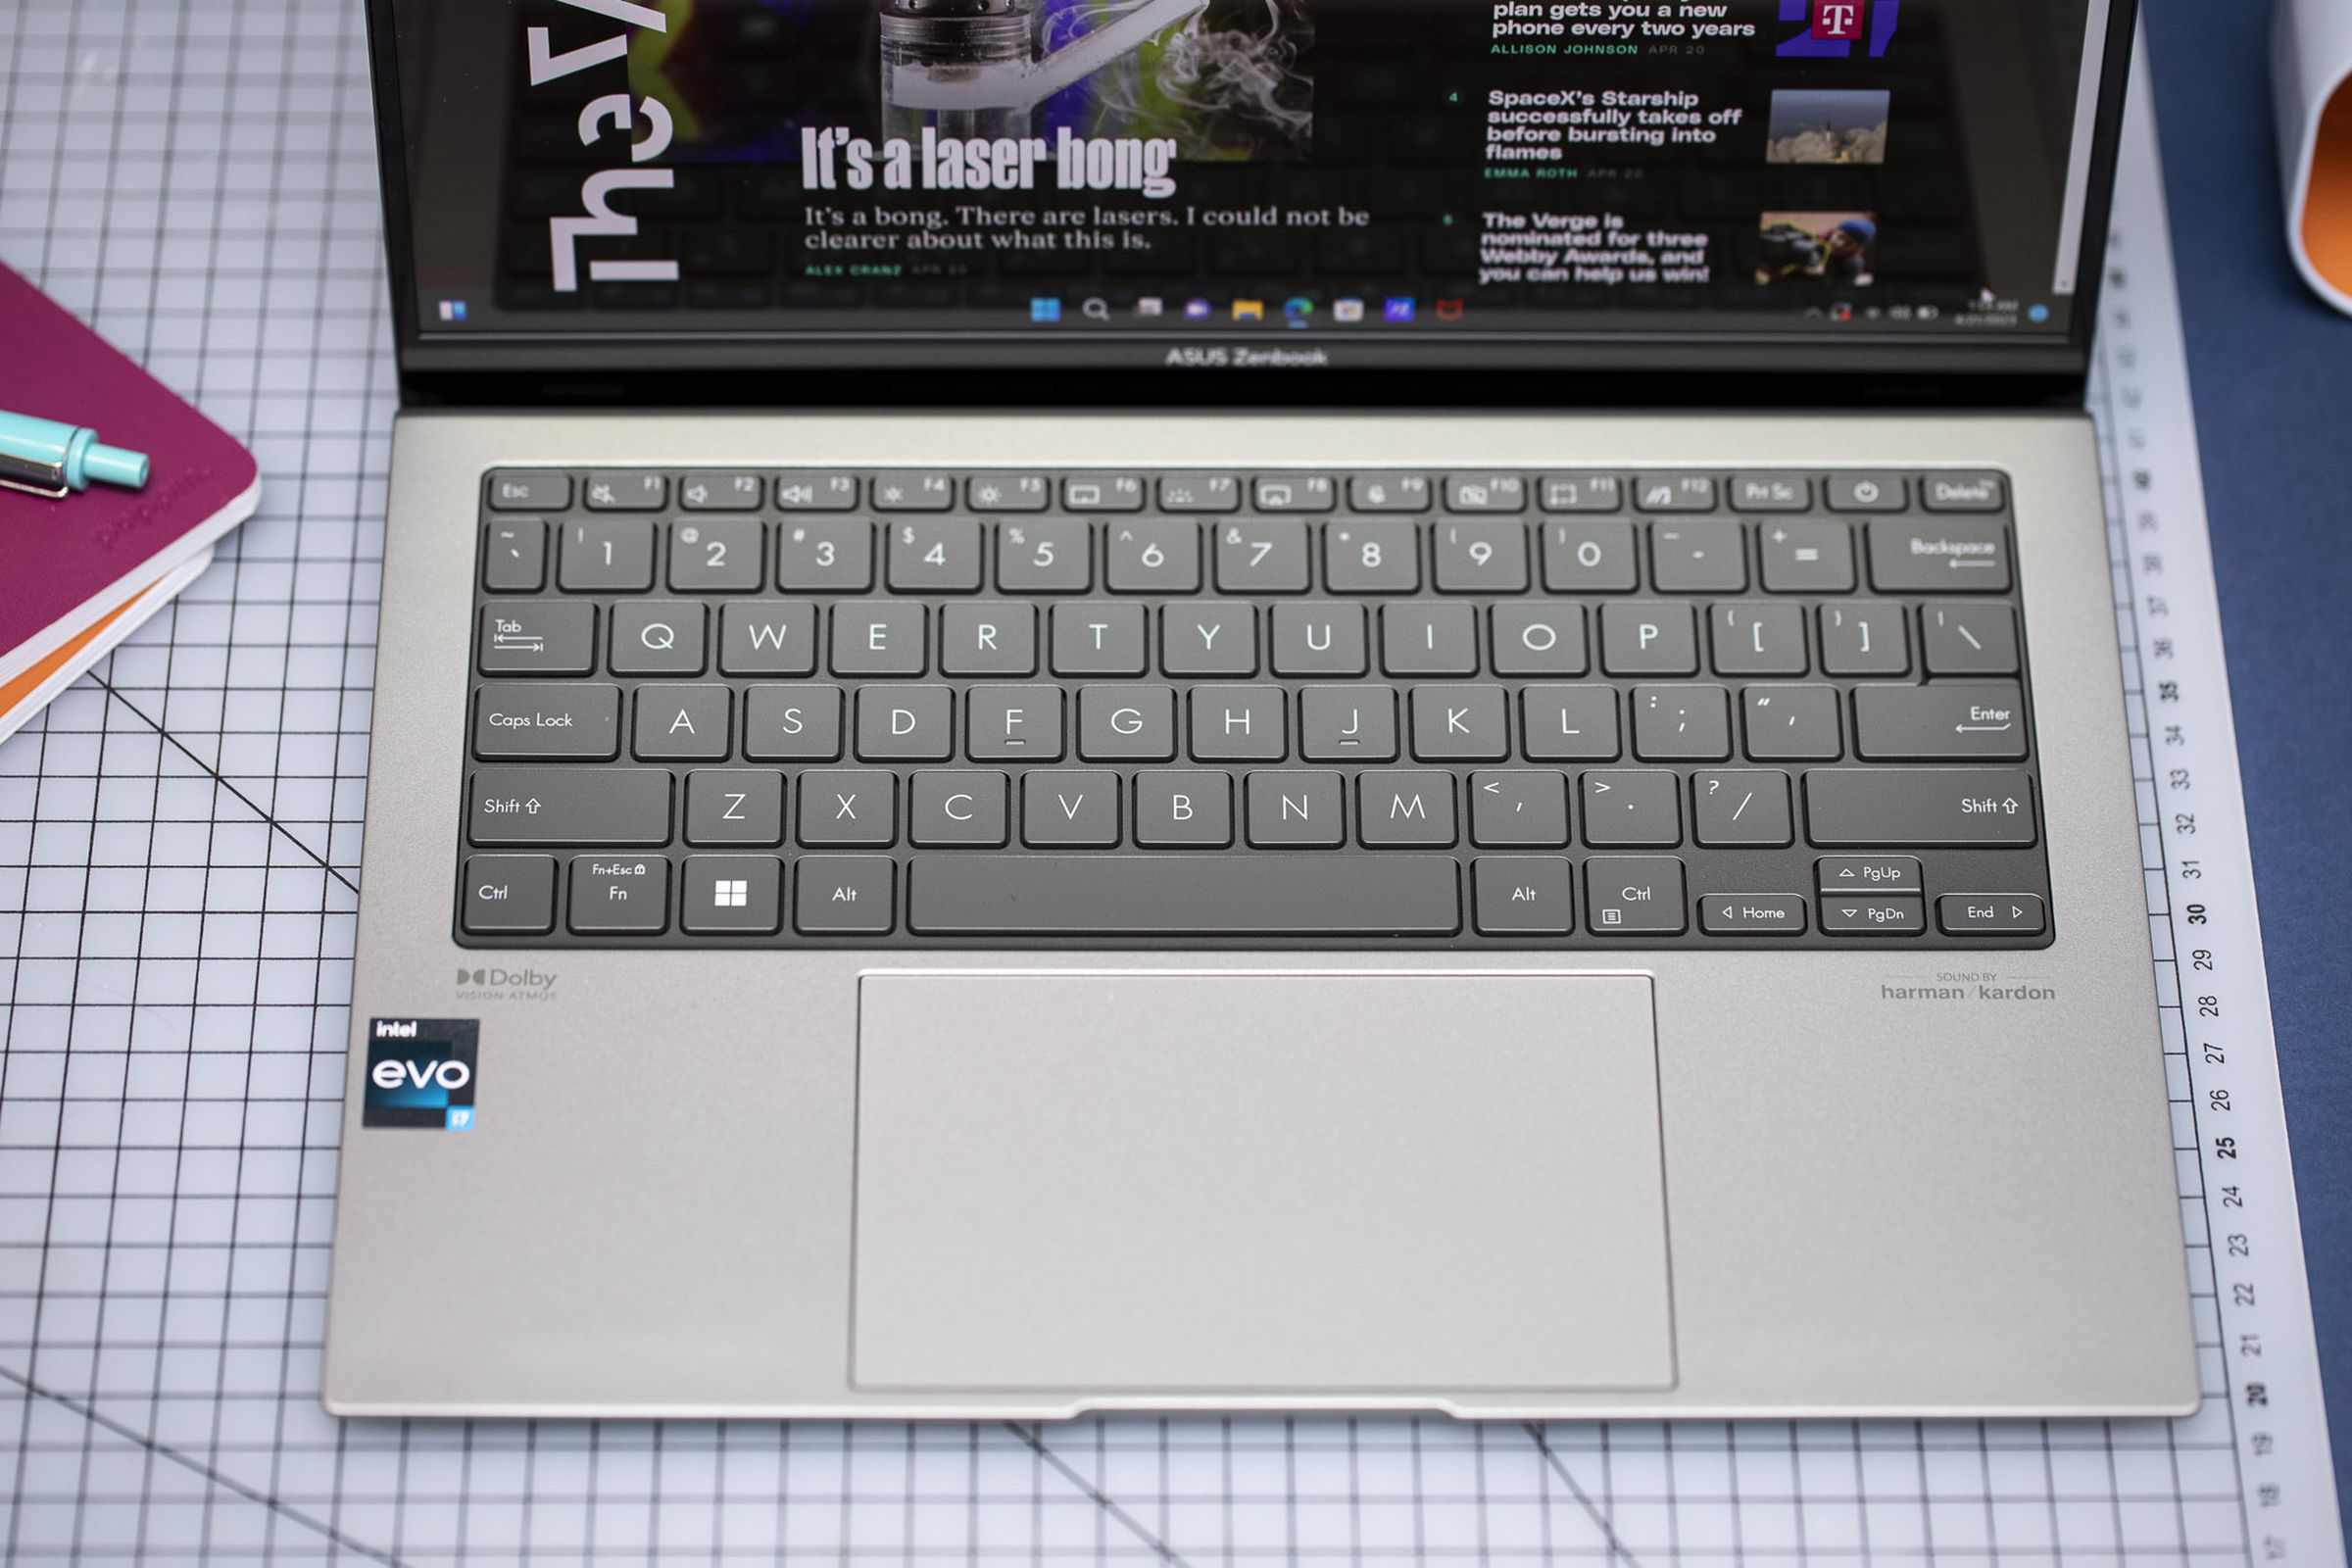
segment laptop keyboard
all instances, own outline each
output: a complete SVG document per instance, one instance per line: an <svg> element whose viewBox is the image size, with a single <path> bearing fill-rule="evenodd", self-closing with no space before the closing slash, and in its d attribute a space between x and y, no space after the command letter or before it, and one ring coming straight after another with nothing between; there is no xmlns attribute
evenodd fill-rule
<svg viewBox="0 0 2352 1568"><path fill-rule="evenodd" d="M2039 947L2051 926L2006 480L1997 472L604 471L506 468L485 475L455 934L466 946L1709 948Z"/></svg>

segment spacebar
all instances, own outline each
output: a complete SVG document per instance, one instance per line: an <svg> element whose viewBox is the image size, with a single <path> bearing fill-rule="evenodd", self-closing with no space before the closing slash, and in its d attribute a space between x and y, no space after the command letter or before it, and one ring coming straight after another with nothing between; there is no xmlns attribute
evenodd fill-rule
<svg viewBox="0 0 2352 1568"><path fill-rule="evenodd" d="M1371 936L1451 935L1460 929L1456 861L1439 856L1130 855L1065 856L1015 854L917 857L908 868L910 928L923 935Z"/></svg>

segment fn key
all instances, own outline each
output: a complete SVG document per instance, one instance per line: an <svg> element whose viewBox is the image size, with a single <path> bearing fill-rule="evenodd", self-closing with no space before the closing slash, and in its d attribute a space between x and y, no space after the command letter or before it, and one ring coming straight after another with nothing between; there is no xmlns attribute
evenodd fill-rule
<svg viewBox="0 0 2352 1568"><path fill-rule="evenodd" d="M569 920L572 931L586 935L657 935L667 929L669 863L664 858L618 855L579 855L571 858Z"/></svg>

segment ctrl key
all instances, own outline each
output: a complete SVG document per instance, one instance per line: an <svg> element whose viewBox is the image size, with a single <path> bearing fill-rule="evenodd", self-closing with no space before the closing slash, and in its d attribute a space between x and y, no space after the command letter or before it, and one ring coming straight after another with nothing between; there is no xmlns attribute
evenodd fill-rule
<svg viewBox="0 0 2352 1568"><path fill-rule="evenodd" d="M1598 936L1644 936L1681 935L1689 928L1683 862L1675 857L1594 856L1587 859L1587 932Z"/></svg>
<svg viewBox="0 0 2352 1568"><path fill-rule="evenodd" d="M462 914L463 930L473 935L532 935L548 933L553 925L557 866L552 857L531 855L480 855L466 859L464 875L465 897Z"/></svg>
<svg viewBox="0 0 2352 1568"><path fill-rule="evenodd" d="M569 923L575 933L586 935L657 935L667 928L669 862L662 857L584 855L571 858Z"/></svg>

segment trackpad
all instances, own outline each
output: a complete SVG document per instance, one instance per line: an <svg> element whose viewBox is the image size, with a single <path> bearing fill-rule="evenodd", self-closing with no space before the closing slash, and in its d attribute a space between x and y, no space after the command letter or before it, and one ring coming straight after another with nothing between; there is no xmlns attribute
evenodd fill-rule
<svg viewBox="0 0 2352 1568"><path fill-rule="evenodd" d="M883 974L861 980L852 1380L866 1388L1219 1392L1660 1388L1674 1377L1650 980L1616 976Z"/></svg>

